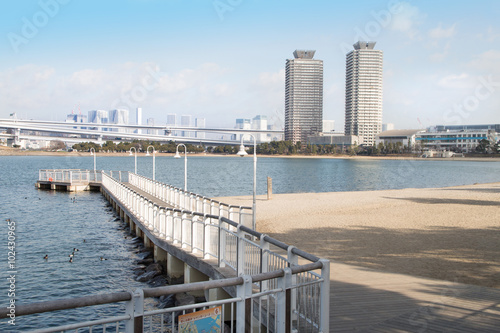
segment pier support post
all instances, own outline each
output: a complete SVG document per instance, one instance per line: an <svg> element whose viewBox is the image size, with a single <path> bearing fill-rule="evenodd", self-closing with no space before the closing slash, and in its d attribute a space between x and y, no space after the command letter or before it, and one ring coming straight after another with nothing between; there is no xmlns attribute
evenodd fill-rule
<svg viewBox="0 0 500 333"><path fill-rule="evenodd" d="M171 284L176 284L183 283L184 279L184 262L181 260L170 254L167 254L167 279L170 285Z"/></svg>
<svg viewBox="0 0 500 333"><path fill-rule="evenodd" d="M210 289L206 291L205 292L205 297L207 301L215 301L227 299L232 298L230 294L229 294L222 288L216 288L214 289ZM231 321L236 319L235 314L232 318L231 315L232 313L230 304L225 306L223 306L223 317L224 321ZM214 279L209 279L212 280Z"/></svg>
<svg viewBox="0 0 500 333"><path fill-rule="evenodd" d="M159 247L155 244L154 245L154 258L155 262L160 264L163 268L166 273L168 270L167 264L168 260L168 252Z"/></svg>
<svg viewBox="0 0 500 333"><path fill-rule="evenodd" d="M151 241L147 236L147 235L143 233L143 239L145 248L150 249L155 245L151 242Z"/></svg>
<svg viewBox="0 0 500 333"><path fill-rule="evenodd" d="M186 263L184 266L184 283L189 283L200 282L209 281L209 277L188 265ZM195 297L204 297L206 293L202 290L198 291L188 293Z"/></svg>

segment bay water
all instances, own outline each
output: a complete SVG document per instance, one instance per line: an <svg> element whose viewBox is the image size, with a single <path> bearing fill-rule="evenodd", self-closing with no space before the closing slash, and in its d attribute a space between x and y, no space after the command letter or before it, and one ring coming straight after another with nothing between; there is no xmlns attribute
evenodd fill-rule
<svg viewBox="0 0 500 333"><path fill-rule="evenodd" d="M86 192L70 193L35 189L39 169L93 169L93 156L1 156L0 162L0 307L7 307L11 299L15 299L16 305L148 287L145 283L136 282L132 271L137 265L138 254L136 246L107 202L99 193ZM486 161L394 160L301 158L259 158L257 168L257 195L266 194L266 177L273 178L273 193L353 191L440 187L500 181L500 162ZM252 157L188 156L188 190L209 197L243 195L252 195L253 164ZM97 308L66 311L26 317L17 317L13 326L4 319L0 321L0 332L19 332L40 327L59 325L100 318L117 312L121 306L102 306ZM156 180L182 188L184 187L184 160L158 155L155 159ZM134 157L104 157L97 155L96 166L97 170L134 171ZM15 268L9 267L8 219L15 222ZM139 156L138 161L138 173L151 178L153 171L153 157ZM11 285L9 278L15 270L15 297L8 296ZM78 249L71 264L68 259L74 248Z"/></svg>

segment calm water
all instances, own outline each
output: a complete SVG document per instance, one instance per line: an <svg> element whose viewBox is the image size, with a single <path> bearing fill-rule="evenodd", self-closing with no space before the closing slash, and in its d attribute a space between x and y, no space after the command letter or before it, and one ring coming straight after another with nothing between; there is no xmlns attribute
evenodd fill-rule
<svg viewBox="0 0 500 333"><path fill-rule="evenodd" d="M108 292L128 290L147 286L135 281L132 273L137 258L136 251L119 222L115 221L116 216L99 193L82 192L75 194L37 190L34 185L38 177L38 170L56 168L93 169L93 157L18 157L0 157L0 205L1 209L0 238L0 306L7 306L9 285L7 281L7 218L13 219L16 223L16 305L40 301ZM347 191L435 187L500 181L500 162L485 162L365 160L259 158L257 170L258 194L266 194L266 177L273 177L273 193ZM188 157L188 190L211 197L252 194L253 167L252 158L220 157ZM72 319L93 319L116 310L103 307L96 311L80 310L54 313L40 317L17 317L15 327L7 325L6 320L0 321L0 332L15 332L37 328L38 321L53 324L70 324ZM156 157L156 179L183 188L184 161L166 157ZM97 157L97 169L133 171L134 157ZM138 157L138 174L152 177L152 157ZM79 249L72 264L68 256L75 247ZM102 256L110 259L105 261L98 260ZM47 253L50 259L42 260ZM76 196L76 203L71 199Z"/></svg>

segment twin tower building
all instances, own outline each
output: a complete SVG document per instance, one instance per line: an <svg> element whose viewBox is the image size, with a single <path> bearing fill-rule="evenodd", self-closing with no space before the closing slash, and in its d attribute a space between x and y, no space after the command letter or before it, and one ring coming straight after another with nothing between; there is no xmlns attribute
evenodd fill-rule
<svg viewBox="0 0 500 333"><path fill-rule="evenodd" d="M354 49L346 55L345 115L345 136L358 136L364 145L372 145L375 141L375 136L382 131L382 103L383 81L383 51L374 49L376 43L360 41L353 45ZM304 144L308 142L308 136L316 135L322 131L323 111L323 61L314 59L315 50L295 50L293 59L288 59L286 63L285 96L285 139L294 143L300 142Z"/></svg>

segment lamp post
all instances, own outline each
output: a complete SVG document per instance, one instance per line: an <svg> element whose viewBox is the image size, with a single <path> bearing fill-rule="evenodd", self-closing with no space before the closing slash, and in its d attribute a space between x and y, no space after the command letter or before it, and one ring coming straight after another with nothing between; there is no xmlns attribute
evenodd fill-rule
<svg viewBox="0 0 500 333"><path fill-rule="evenodd" d="M154 146L151 145L147 147L147 149L146 156L150 156L149 152L149 148L152 148L153 160L153 180L155 180L155 154L156 152Z"/></svg>
<svg viewBox="0 0 500 333"><path fill-rule="evenodd" d="M176 146L176 153L174 157L175 158L181 158L181 157L178 150L179 146L183 146L184 148L184 172L184 191L187 192L187 147L183 144L181 143Z"/></svg>
<svg viewBox="0 0 500 333"><path fill-rule="evenodd" d="M253 167L254 171L253 180L253 203L252 208L253 212L252 221L252 226L253 230L256 230L256 169L257 165L256 144L256 139L254 135L250 134L243 134L241 137L241 142L240 149L237 154L239 156L243 157L247 155L248 155L243 144L243 139L244 135L250 135L253 139L254 143L253 160Z"/></svg>
<svg viewBox="0 0 500 333"><path fill-rule="evenodd" d="M131 147L130 149L130 153L129 156L132 156L132 149L134 149L135 155L135 164L134 173L137 174L137 149L135 147Z"/></svg>
<svg viewBox="0 0 500 333"><path fill-rule="evenodd" d="M90 154L93 156L94 160L94 174L96 171L96 155L95 148L91 147L90 150Z"/></svg>

